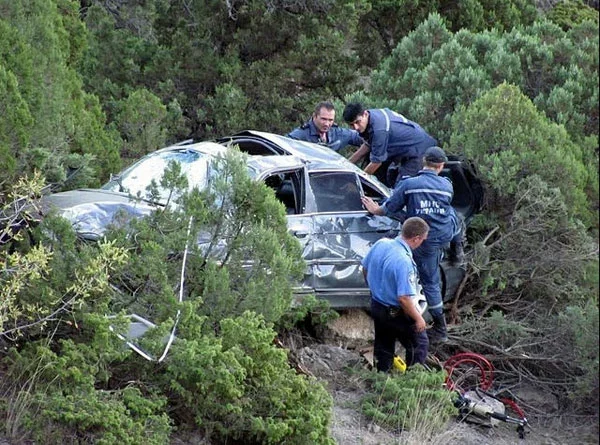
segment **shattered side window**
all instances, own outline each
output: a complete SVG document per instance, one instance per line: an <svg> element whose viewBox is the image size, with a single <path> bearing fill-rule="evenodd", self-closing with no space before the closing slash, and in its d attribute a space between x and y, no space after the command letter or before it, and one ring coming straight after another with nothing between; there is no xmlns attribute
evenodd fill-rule
<svg viewBox="0 0 600 445"><path fill-rule="evenodd" d="M331 212L360 211L364 211L361 201L361 192L357 175L350 172L315 172L310 174L310 183L315 199L318 212Z"/></svg>
<svg viewBox="0 0 600 445"><path fill-rule="evenodd" d="M361 186L363 191L364 196L371 197L376 203L381 203L387 198L382 191L378 189L375 185L371 183L364 178L360 177Z"/></svg>

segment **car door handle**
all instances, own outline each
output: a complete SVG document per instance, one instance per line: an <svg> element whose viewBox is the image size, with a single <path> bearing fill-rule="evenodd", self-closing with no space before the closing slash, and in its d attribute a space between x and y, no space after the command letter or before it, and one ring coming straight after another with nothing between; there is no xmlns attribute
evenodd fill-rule
<svg viewBox="0 0 600 445"><path fill-rule="evenodd" d="M291 231L292 235L298 238L303 238L307 236L308 234L308 232L298 231Z"/></svg>

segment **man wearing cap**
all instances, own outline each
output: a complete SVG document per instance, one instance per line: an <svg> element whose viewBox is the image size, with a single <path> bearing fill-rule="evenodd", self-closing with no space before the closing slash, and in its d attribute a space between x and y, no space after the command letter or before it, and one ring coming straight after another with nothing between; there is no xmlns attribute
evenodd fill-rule
<svg viewBox="0 0 600 445"><path fill-rule="evenodd" d="M324 145L337 152L348 145L351 145L359 147L364 144L364 141L357 131L346 128L341 128L334 123L335 117L335 109L333 104L329 102L320 102L316 107L310 120L301 126L291 131L287 136L292 139L301 140Z"/></svg>
<svg viewBox="0 0 600 445"><path fill-rule="evenodd" d="M439 176L447 160L445 152L440 147L429 147L423 158L423 167L416 176L399 182L391 197L380 206L368 197L362 198L363 205L371 214L401 217L421 217L426 221L430 228L428 237L419 248L412 253L417 266L422 287L428 303L428 309L433 321L433 326L428 332L430 343L443 342L448 340L442 300L439 267L445 245L450 244L451 262L462 263L462 239L463 235L462 224L451 204L453 196L453 186L447 178Z"/></svg>
<svg viewBox="0 0 600 445"><path fill-rule="evenodd" d="M379 179L390 187L394 187L397 181L417 174L421 166L423 155L426 149L437 145L437 141L433 138L418 124L409 120L400 114L386 108L382 109L364 109L361 103L348 103L344 109L343 118L353 129L359 132L368 145L362 146L351 156L350 161L357 164L370 152L370 162L364 169L367 173L376 175Z"/></svg>

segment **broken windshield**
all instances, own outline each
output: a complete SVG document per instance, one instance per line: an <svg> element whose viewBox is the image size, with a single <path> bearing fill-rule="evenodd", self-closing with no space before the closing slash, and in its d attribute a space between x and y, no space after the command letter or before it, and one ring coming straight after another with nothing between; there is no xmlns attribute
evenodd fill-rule
<svg viewBox="0 0 600 445"><path fill-rule="evenodd" d="M164 174L172 163L178 163L181 169L181 173L187 180L188 191L194 188L204 189L207 185L208 164L212 156L193 150L181 149L157 152L146 157L126 170L120 175L111 177L110 181L102 187L102 189L123 192L137 197L146 198L150 188L157 187L159 202L164 202L169 198L171 190L165 188L161 183Z"/></svg>

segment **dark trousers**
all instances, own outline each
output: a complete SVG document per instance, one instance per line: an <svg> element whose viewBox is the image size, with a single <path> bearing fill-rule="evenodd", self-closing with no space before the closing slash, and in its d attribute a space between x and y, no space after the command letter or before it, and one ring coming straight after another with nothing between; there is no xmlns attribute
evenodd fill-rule
<svg viewBox="0 0 600 445"><path fill-rule="evenodd" d="M443 300L441 290L441 280L439 267L443 254L443 246L435 243L428 243L426 239L418 248L413 251L413 257L418 270L420 282L428 304L428 310L432 316L440 316L443 312Z"/></svg>
<svg viewBox="0 0 600 445"><path fill-rule="evenodd" d="M443 315L443 305L442 284L440 272L440 264L444 255L444 247L447 243L426 239L418 248L413 251L413 257L418 270L420 282L427 300L429 313L434 317ZM455 242L462 243L464 235L464 221L459 217L460 227L450 242Z"/></svg>
<svg viewBox="0 0 600 445"><path fill-rule="evenodd" d="M389 166L388 166L386 174L386 180L382 181L391 188L395 188L401 180L411 177L416 176L422 167L422 159L418 158L395 158Z"/></svg>
<svg viewBox="0 0 600 445"><path fill-rule="evenodd" d="M406 354L405 361L408 366L418 363L424 364L428 353L429 340L425 332L416 332L414 325L414 321L408 317L398 308L399 314L395 316L391 315L389 308L372 299L371 302L371 315L374 321L375 332L374 349L374 354L376 361L376 366L378 371L389 372L392 366L395 350L395 343L397 339L406 350Z"/></svg>

